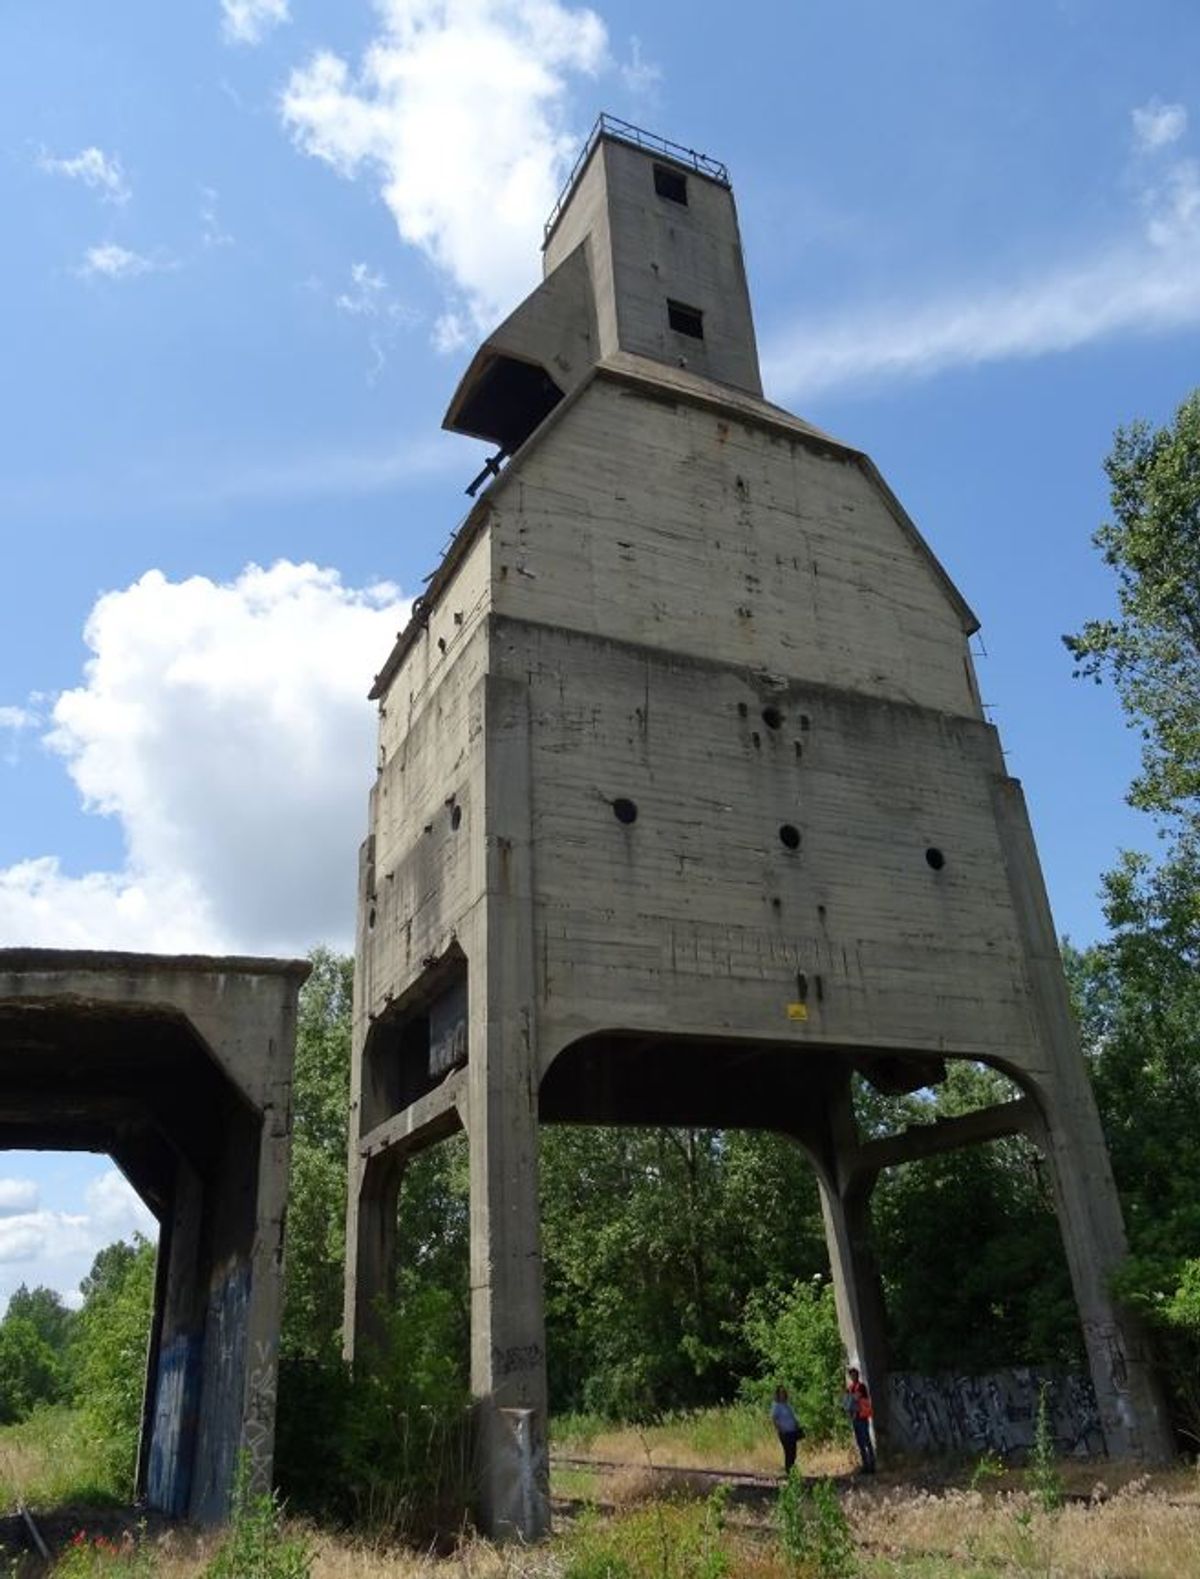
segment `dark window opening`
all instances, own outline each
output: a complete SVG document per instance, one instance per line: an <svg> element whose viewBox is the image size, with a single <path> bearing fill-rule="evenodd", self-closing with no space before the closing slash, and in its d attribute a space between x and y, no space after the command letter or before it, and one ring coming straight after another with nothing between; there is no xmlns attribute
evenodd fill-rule
<svg viewBox="0 0 1200 1579"><path fill-rule="evenodd" d="M799 848L801 841L800 831L793 825L785 824L779 828L779 836L781 841L786 848L793 851Z"/></svg>
<svg viewBox="0 0 1200 1579"><path fill-rule="evenodd" d="M676 203L686 206L688 202L686 177L682 173L668 167L657 164L653 166L655 191L658 195Z"/></svg>
<svg viewBox="0 0 1200 1579"><path fill-rule="evenodd" d="M677 332L698 339L704 339L702 310L668 299L668 319L671 328Z"/></svg>

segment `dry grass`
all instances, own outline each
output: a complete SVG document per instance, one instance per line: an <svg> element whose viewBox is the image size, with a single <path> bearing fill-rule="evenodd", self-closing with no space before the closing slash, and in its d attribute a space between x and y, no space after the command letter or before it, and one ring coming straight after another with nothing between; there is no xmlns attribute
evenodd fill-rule
<svg viewBox="0 0 1200 1579"><path fill-rule="evenodd" d="M781 1451L768 1417L761 1411L738 1407L703 1411L674 1417L652 1426L592 1426L583 1431L575 1430L573 1421L551 1422L551 1452L621 1464L646 1464L653 1467L712 1470L773 1476L781 1470ZM849 1472L857 1461L852 1447L840 1443L818 1444L805 1441L801 1443L799 1467L804 1475L839 1476Z"/></svg>
<svg viewBox="0 0 1200 1579"><path fill-rule="evenodd" d="M1127 1488L1099 1502L1069 1504L1056 1513L1045 1513L1028 1494L1007 1492L992 1496L975 1491L916 1492L899 1488L854 1490L844 1503L869 1574L983 1575L1010 1576L1039 1574L1057 1579L1200 1579L1200 1504L1194 1471L1189 1477L1163 1476L1151 1485L1147 1476L1129 1481Z"/></svg>

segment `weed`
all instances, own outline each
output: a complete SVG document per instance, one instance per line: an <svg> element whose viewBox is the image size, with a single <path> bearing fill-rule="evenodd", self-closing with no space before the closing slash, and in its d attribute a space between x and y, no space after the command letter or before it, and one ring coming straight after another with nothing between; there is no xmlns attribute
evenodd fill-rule
<svg viewBox="0 0 1200 1579"><path fill-rule="evenodd" d="M852 1532L833 1485L826 1478L808 1484L792 1469L781 1489L777 1505L782 1547L795 1572L819 1579L848 1579L857 1569Z"/></svg>
<svg viewBox="0 0 1200 1579"><path fill-rule="evenodd" d="M1044 1512L1053 1513L1062 1506L1064 1499L1063 1483L1056 1461L1049 1414L1047 1385L1043 1382L1040 1388L1034 1442L1030 1454L1027 1478L1030 1489Z"/></svg>
<svg viewBox="0 0 1200 1579"><path fill-rule="evenodd" d="M984 1452L977 1461L972 1471L969 1481L969 1489L973 1491L981 1490L990 1483L1000 1479L1006 1474L1006 1464L996 1453Z"/></svg>
<svg viewBox="0 0 1200 1579"><path fill-rule="evenodd" d="M155 1559L146 1541L145 1526L143 1522L136 1537L129 1530L117 1540L102 1534L90 1536L83 1530L78 1530L52 1569L56 1579L98 1579L102 1576L124 1579L152 1579L156 1571Z"/></svg>
<svg viewBox="0 0 1200 1579"><path fill-rule="evenodd" d="M313 1556L310 1542L302 1535L284 1533L283 1512L276 1493L257 1493L251 1490L249 1461L244 1453L238 1463L230 1527L226 1538L204 1573L204 1579L311 1579Z"/></svg>

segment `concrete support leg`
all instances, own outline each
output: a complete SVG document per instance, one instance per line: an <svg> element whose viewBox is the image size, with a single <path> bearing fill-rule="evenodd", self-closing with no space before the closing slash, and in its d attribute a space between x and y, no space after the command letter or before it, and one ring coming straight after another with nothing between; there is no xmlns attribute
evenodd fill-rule
<svg viewBox="0 0 1200 1579"><path fill-rule="evenodd" d="M476 1403L479 1454L478 1516L482 1528L494 1538L538 1539L549 1527L549 1497L546 1440L546 1368L538 1208L536 1100L526 1088L502 1102L494 1092L486 1119L472 1123L469 1136L471 1192L471 1387Z"/></svg>
<svg viewBox="0 0 1200 1579"><path fill-rule="evenodd" d="M538 1181L538 1060L534 1037L536 988L533 950L528 693L524 685L489 676L476 694L475 705L486 710L486 790L493 833L488 842L486 931L476 922L463 940L469 963L469 1054L466 1122L469 1144L471 1207L471 1386L476 1402L478 1433L478 1518L484 1532L495 1538L537 1539L549 1529L549 1486L546 1434L547 1393Z"/></svg>
<svg viewBox="0 0 1200 1579"><path fill-rule="evenodd" d="M1020 785L1014 780L998 780L993 797L1010 888L1025 940L1025 961L1037 1014L1042 1069L1026 1073L1026 1083L1037 1102L1041 1122L1039 1139L1047 1159L1108 1452L1161 1464L1174 1456L1168 1416L1145 1337L1134 1319L1118 1309L1109 1291L1109 1279L1128 1253L1124 1225L1095 1101L1080 1052L1056 938Z"/></svg>
<svg viewBox="0 0 1200 1579"><path fill-rule="evenodd" d="M358 1358L370 1362L370 1350L379 1348L384 1340L382 1308L394 1294L398 1197L404 1169L403 1155L399 1151L371 1158L361 1169L356 1191L351 1177L347 1221L347 1245L353 1247L353 1276L347 1279L344 1348L346 1358L353 1363Z"/></svg>
<svg viewBox="0 0 1200 1579"><path fill-rule="evenodd" d="M816 1130L805 1137L804 1143L815 1161L839 1327L848 1365L857 1366L871 1390L875 1409L875 1435L885 1444L888 1430L887 1355L885 1314L881 1280L871 1240L870 1200L875 1174L855 1167L860 1148L852 1104L849 1072L835 1075L826 1094L824 1112Z"/></svg>
<svg viewBox="0 0 1200 1579"><path fill-rule="evenodd" d="M871 1389L875 1412L875 1433L881 1444L886 1442L888 1430L887 1359L884 1305L881 1282L870 1238L869 1193L856 1187L842 1196L818 1172L818 1180L840 1332L848 1363L858 1368Z"/></svg>
<svg viewBox="0 0 1200 1579"><path fill-rule="evenodd" d="M1127 1253L1123 1220L1098 1117L1090 1089L1076 1092L1072 1102L1062 1092L1050 1106L1042 1140L1104 1436L1110 1455L1161 1464L1174 1458L1174 1441L1148 1337L1135 1317L1116 1306L1108 1281Z"/></svg>

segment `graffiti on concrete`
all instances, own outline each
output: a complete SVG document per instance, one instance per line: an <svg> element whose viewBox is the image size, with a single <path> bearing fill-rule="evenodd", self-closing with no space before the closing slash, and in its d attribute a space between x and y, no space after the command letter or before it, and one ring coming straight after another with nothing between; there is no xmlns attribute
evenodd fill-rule
<svg viewBox="0 0 1200 1579"><path fill-rule="evenodd" d="M1105 1443L1091 1382L1076 1374L1017 1368L979 1377L945 1374L932 1377L896 1372L889 1377L892 1431L896 1447L920 1451L992 1452L1003 1458L1024 1459L1034 1442L1041 1386L1046 1388L1047 1416L1057 1453L1082 1457L1105 1453Z"/></svg>

